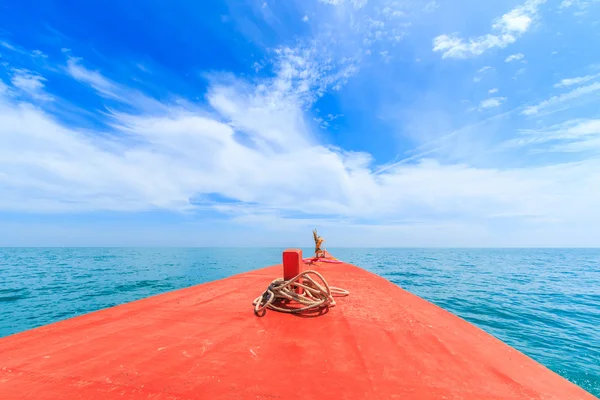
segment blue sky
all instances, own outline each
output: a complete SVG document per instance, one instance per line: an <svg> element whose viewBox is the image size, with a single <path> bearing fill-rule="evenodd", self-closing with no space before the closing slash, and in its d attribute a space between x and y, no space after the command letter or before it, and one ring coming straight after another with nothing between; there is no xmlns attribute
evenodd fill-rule
<svg viewBox="0 0 600 400"><path fill-rule="evenodd" d="M443 1L355 0L274 1L234 0L206 2L56 1L0 3L0 245L222 245L309 246L312 228L318 228L331 246L600 246L600 29L600 0Z"/></svg>

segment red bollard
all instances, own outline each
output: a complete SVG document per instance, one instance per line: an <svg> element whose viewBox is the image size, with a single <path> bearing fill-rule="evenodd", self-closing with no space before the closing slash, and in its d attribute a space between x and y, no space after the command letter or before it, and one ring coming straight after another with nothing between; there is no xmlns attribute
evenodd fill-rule
<svg viewBox="0 0 600 400"><path fill-rule="evenodd" d="M291 279L301 273L302 255L302 249L288 249L283 252L283 276L286 281ZM302 292L302 288L298 288L296 293L301 294Z"/></svg>

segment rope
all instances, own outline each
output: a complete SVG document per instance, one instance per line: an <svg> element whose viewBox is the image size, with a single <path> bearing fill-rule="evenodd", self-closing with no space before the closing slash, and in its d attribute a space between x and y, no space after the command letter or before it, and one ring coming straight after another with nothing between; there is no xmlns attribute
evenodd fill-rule
<svg viewBox="0 0 600 400"><path fill-rule="evenodd" d="M267 308L280 312L291 313L299 313L326 307L332 307L336 305L333 295L344 296L348 296L349 292L343 289L330 286L321 274L313 270L308 270L299 274L295 277L287 281L282 278L275 279L269 286L262 295L256 298L253 303L255 314L258 314ZM278 300L293 300L303 305L303 307L295 308L283 308L274 304ZM297 288L303 288L302 294L295 293ZM316 280L310 275L315 275L320 281L320 283Z"/></svg>

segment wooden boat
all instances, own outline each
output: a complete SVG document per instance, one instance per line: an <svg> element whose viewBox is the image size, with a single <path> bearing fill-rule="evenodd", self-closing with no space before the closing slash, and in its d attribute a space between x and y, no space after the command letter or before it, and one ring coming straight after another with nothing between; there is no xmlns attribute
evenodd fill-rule
<svg viewBox="0 0 600 400"><path fill-rule="evenodd" d="M91 313L0 339L0 399L102 399L457 399L489 400L500 399L595 399L592 395L521 353L460 318L363 269L326 257L300 266L298 251L288 251L285 268L309 268L322 274L329 284L347 289L351 295L337 299L334 307L321 308L320 312L294 315L266 309L263 316L254 315L252 301L276 278L281 277L282 265L265 268Z"/></svg>

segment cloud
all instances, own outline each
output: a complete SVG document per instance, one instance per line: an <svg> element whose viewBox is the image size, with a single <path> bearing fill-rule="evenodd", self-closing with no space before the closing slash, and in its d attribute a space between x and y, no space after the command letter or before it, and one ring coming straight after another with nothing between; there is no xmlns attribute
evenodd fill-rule
<svg viewBox="0 0 600 400"><path fill-rule="evenodd" d="M522 75L526 72L526 68L520 68L520 69L516 71L514 77L513 75L512 79L515 80L519 77L518 76Z"/></svg>
<svg viewBox="0 0 600 400"><path fill-rule="evenodd" d="M38 49L31 51L31 55L35 58L48 58L48 57L45 53L40 50L36 50Z"/></svg>
<svg viewBox="0 0 600 400"><path fill-rule="evenodd" d="M593 3L600 2L600 0L563 0L558 9L566 9L575 6L579 11L574 12L574 15L584 15L588 12L588 7Z"/></svg>
<svg viewBox="0 0 600 400"><path fill-rule="evenodd" d="M505 62L509 62L522 60L524 59L524 55L521 53L517 53L519 54L515 54L508 56L505 60Z"/></svg>
<svg viewBox="0 0 600 400"><path fill-rule="evenodd" d="M0 41L0 46L1 46L9 50L13 51L17 51L17 49L9 43L5 41Z"/></svg>
<svg viewBox="0 0 600 400"><path fill-rule="evenodd" d="M490 66L484 66L478 70L476 75L473 80L474 82L478 82L482 80L483 75L484 75L487 73L495 70L496 69Z"/></svg>
<svg viewBox="0 0 600 400"><path fill-rule="evenodd" d="M347 4L353 5L352 6L357 9L364 7L367 4L368 0L318 0L322 3L323 3L335 6L339 6Z"/></svg>
<svg viewBox="0 0 600 400"><path fill-rule="evenodd" d="M509 141L505 144L509 146L530 147L532 153L553 152L561 152L570 153L592 151L596 153L600 153L600 119L574 119L548 128L540 129L526 129L520 130L520 137Z"/></svg>
<svg viewBox="0 0 600 400"><path fill-rule="evenodd" d="M567 133L574 137L578 137L590 135L600 135L600 120L597 119L593 120L578 121L576 125L568 128Z"/></svg>
<svg viewBox="0 0 600 400"><path fill-rule="evenodd" d="M525 108L522 112L522 114L527 115L534 115L545 109L546 109L574 100L589 94L594 93L600 90L600 82L597 82L590 85L577 88L572 91L558 96L554 96L546 100L545 100L534 106L529 106Z"/></svg>
<svg viewBox="0 0 600 400"><path fill-rule="evenodd" d="M2 99L0 130L6 140L18 134L19 143L10 142L2 148L20 151L18 155L6 153L0 169L7 185L11 187L3 201L3 208L29 209L33 203L17 199L30 189L37 210L140 210L156 208L183 210L192 208L192 197L202 193L219 192L244 202L259 203L265 208L296 202L307 188L316 187L316 192L329 193L338 185L335 176L347 181L346 175L370 160L362 154L331 150L315 144L305 124L302 107L313 99L309 93L344 77L344 73L334 72L330 77L310 63L308 56L284 49L279 52L277 75L254 87L238 80L214 81L206 97L219 120L203 116L211 111L184 109L176 105L164 104L159 111L134 100L137 91L111 81L96 71L91 71L70 59L66 70L73 78L91 86L100 96L137 106L134 114L113 111L109 114L115 131L86 134L62 125L33 106L13 103L6 97ZM334 172L332 179L313 180L322 171ZM217 182L222 178L226 186L238 181L233 193ZM278 185L283 190L269 201L275 189ZM272 171L270 177L265 181L263 171ZM311 164L298 169L309 158ZM140 146L129 147L132 140ZM29 147L28 143L36 143L35 149ZM318 195L313 200L320 203ZM320 209L333 206L325 204Z"/></svg>
<svg viewBox="0 0 600 400"><path fill-rule="evenodd" d="M490 98L482 101L480 104L480 109L486 109L499 107L506 99L505 97L493 97L495 98Z"/></svg>
<svg viewBox="0 0 600 400"><path fill-rule="evenodd" d="M394 18L401 17L405 17L406 13L400 10L392 8L388 6L382 9L381 13L382 15L389 19ZM375 26L383 27L384 26L381 21L372 21L375 22Z"/></svg>
<svg viewBox="0 0 600 400"><path fill-rule="evenodd" d="M327 0L316 4L309 2L298 7L303 11L298 15L300 20L306 15L310 19L311 33L293 41L289 41L287 47L294 49L301 48L306 49L310 48L323 61L330 57L333 64L346 60L351 60L356 65L371 54L378 54L382 51L388 51L391 56L393 51L399 51L398 42L402 41L411 25L410 17L414 7L410 3L394 1Z"/></svg>
<svg viewBox="0 0 600 400"><path fill-rule="evenodd" d="M159 101L146 95L139 91L114 82L104 76L98 71L89 70L82 64L80 58L69 56L67 60L67 64L65 69L66 73L74 79L93 88L102 97L116 101L120 103L127 104L135 108L154 112L167 111L166 107Z"/></svg>
<svg viewBox="0 0 600 400"><path fill-rule="evenodd" d="M491 89L489 90L489 94L493 94L498 92L498 89L496 88Z"/></svg>
<svg viewBox="0 0 600 400"><path fill-rule="evenodd" d="M524 4L515 8L493 22L492 32L482 36L473 37L466 40L455 34L445 34L437 36L433 40L433 52L442 52L442 58L456 58L461 59L480 55L493 48L504 48L513 43L523 34L528 30L533 22L537 17L538 7L542 4L547 0L527 0Z"/></svg>
<svg viewBox="0 0 600 400"><path fill-rule="evenodd" d="M116 100L127 101L119 92L122 92L117 84L112 82L96 71L90 71L80 64L81 58L69 57L67 63L67 73L73 78L79 81L90 85L100 94L105 97L116 99Z"/></svg>
<svg viewBox="0 0 600 400"><path fill-rule="evenodd" d="M44 88L46 79L40 75L24 69L14 69L11 80L11 84L22 92L37 100L48 101L52 100L52 97L45 93Z"/></svg>
<svg viewBox="0 0 600 400"><path fill-rule="evenodd" d="M391 56L390 56L388 51L381 51L380 54L385 63L389 63L391 59Z"/></svg>
<svg viewBox="0 0 600 400"><path fill-rule="evenodd" d="M416 220L432 223L451 214L453 219L469 221L510 216L571 218L570 212L554 203L555 195L586 196L586 201L596 204L600 195L591 189L598 163L563 164L550 167L507 170L477 168L462 164L446 164L420 157L414 163L393 165L378 171L371 154L351 152L319 143L307 126L295 83L281 90L281 79L287 82L296 75L283 65L278 69L282 75L259 85L233 79L212 81L207 97L209 109L190 110L166 103L169 112L163 115L140 110L134 113L114 112L110 115L114 131L84 131L64 125L31 104L16 103L7 97L0 98L0 184L4 188L0 208L5 211L62 212L103 210L134 211L163 209L184 212L208 209L227 215L234 223L255 224L289 213L288 221L297 213L340 221L372 220L371 224L406 224ZM110 81L100 73L73 75L101 88L99 95L135 91ZM214 192L234 202L224 203L209 199ZM273 95L268 88L280 91Z"/></svg>
<svg viewBox="0 0 600 400"><path fill-rule="evenodd" d="M340 62L330 54L311 44L300 43L297 47L280 47L275 50L274 70L275 76L261 83L257 91L271 102L275 102L286 99L290 99L303 105L310 105L324 94L327 89L345 84L349 78L355 75L359 70L356 60L350 57L344 57Z"/></svg>
<svg viewBox="0 0 600 400"><path fill-rule="evenodd" d="M10 42L0 40L0 47L2 47L15 53L22 55L33 55L19 46L8 43ZM2 29L0 27L0 33L2 33Z"/></svg>
<svg viewBox="0 0 600 400"><path fill-rule="evenodd" d="M308 16L306 15L305 15L302 20L305 22L308 22L309 20Z"/></svg>
<svg viewBox="0 0 600 400"><path fill-rule="evenodd" d="M439 4L435 1L431 1L427 3L423 9L426 12L432 12L439 8Z"/></svg>
<svg viewBox="0 0 600 400"><path fill-rule="evenodd" d="M529 138L534 139L529 142L541 142L558 139L573 139L577 140L582 138L596 135L600 135L600 119L574 119L545 129L533 130L521 130L521 134L525 135Z"/></svg>
<svg viewBox="0 0 600 400"><path fill-rule="evenodd" d="M143 72L148 73L150 73L150 70L145 65L141 63L137 63L136 66L138 68Z"/></svg>
<svg viewBox="0 0 600 400"><path fill-rule="evenodd" d="M562 79L560 82L555 84L554 87L556 88L569 87L567 86L579 85L586 82L596 79L600 77L600 74L595 74L593 75L588 75L580 77Z"/></svg>

